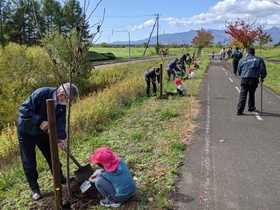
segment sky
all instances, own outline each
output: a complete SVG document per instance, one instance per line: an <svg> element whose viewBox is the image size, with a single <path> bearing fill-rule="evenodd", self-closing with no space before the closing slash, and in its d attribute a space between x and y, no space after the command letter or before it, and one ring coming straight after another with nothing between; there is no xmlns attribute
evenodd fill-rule
<svg viewBox="0 0 280 210"><path fill-rule="evenodd" d="M216 29L224 30L226 22L234 22L239 19L246 21L254 21L258 24L264 25L266 30L275 26L280 28L280 6L273 3L268 0L170 0L143 0L139 1L127 0L90 0L90 5L87 13L92 12L89 20L89 24L94 30L97 24L100 24L104 13L104 19L100 29L101 33L95 37L94 44L105 42L110 44L115 41L135 41L149 38L152 32L152 36L175 33L186 32L190 30L199 30L202 28L209 30ZM155 27L154 31L152 30L154 26L157 14L159 18L158 20L159 28ZM80 0L80 5L83 7L85 0ZM274 0L276 1L280 3L280 0Z"/></svg>

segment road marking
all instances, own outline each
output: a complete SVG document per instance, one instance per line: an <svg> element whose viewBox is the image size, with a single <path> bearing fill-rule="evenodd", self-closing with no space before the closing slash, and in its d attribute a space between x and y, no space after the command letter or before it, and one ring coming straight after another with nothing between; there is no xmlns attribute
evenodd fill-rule
<svg viewBox="0 0 280 210"><path fill-rule="evenodd" d="M264 121L263 120L260 116L258 112L253 112L258 120L260 121Z"/></svg>
<svg viewBox="0 0 280 210"><path fill-rule="evenodd" d="M240 93L240 89L236 86L235 88L237 89L238 93Z"/></svg>
<svg viewBox="0 0 280 210"><path fill-rule="evenodd" d="M205 135L205 142L204 153L203 166L204 164L203 171L204 171L202 179L202 187L204 198L201 200L204 201L206 206L205 205L204 209L208 209L209 207L209 203L211 184L210 178L211 176L210 162L211 164L210 151L210 106L210 84L208 81L207 90L207 107L206 105L207 111L206 116Z"/></svg>
<svg viewBox="0 0 280 210"><path fill-rule="evenodd" d="M228 79L232 82L234 81L230 78Z"/></svg>

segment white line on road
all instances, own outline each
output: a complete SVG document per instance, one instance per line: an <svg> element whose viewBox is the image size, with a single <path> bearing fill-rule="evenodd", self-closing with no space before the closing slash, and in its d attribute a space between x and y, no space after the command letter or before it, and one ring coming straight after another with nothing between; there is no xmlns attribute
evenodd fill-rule
<svg viewBox="0 0 280 210"><path fill-rule="evenodd" d="M253 112L258 120L261 121L263 121L263 118L261 118L258 112ZM240 90L237 86L235 87L236 89L239 93L240 95Z"/></svg>
<svg viewBox="0 0 280 210"><path fill-rule="evenodd" d="M240 93L240 89L238 87L234 87L237 89L238 93Z"/></svg>
<svg viewBox="0 0 280 210"><path fill-rule="evenodd" d="M228 79L232 82L234 81L230 78Z"/></svg>
<svg viewBox="0 0 280 210"><path fill-rule="evenodd" d="M211 176L210 171L211 173L210 166L210 162L211 164L210 157L210 85L208 81L207 94L207 113L205 129L205 138L204 159L203 163L204 165L203 169L204 173L202 184L202 186L204 197L202 200L204 201L206 206L204 209L208 209L208 207L209 203L208 203L210 195L211 184L210 179Z"/></svg>

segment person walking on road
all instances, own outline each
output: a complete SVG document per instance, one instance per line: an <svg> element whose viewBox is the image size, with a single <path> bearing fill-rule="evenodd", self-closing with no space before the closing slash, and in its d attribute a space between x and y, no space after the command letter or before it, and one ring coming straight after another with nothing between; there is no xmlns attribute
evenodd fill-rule
<svg viewBox="0 0 280 210"><path fill-rule="evenodd" d="M50 87L43 87L36 90L19 106L19 115L17 123L17 131L22 164L26 179L32 192L32 199L36 201L42 197L39 186L37 181L38 177L38 172L36 168L37 165L36 160L36 152L35 147L37 146L47 161L47 162L51 171L52 170L52 166L50 142L48 132L49 127L47 115L46 99L54 99L55 105L58 145L61 149L65 149L66 129L66 105L69 104L70 94L70 83L65 83L58 88ZM71 94L71 99L74 100L78 97L79 92L77 87L72 83ZM60 175L61 183L66 183L66 179L61 170Z"/></svg>
<svg viewBox="0 0 280 210"><path fill-rule="evenodd" d="M231 58L234 60L232 61L233 67L233 76L236 76L237 72L237 70L238 64L240 60L243 56L242 52L240 52L238 47L236 47L236 50L231 54Z"/></svg>
<svg viewBox="0 0 280 210"><path fill-rule="evenodd" d="M249 46L246 50L246 57L239 62L238 67L238 73L240 77L241 75L241 88L239 97L239 101L237 105L237 115L242 115L245 107L247 95L249 92L248 107L248 111L254 111L256 110L255 103L255 92L258 86L259 81L259 77L262 84L267 74L266 67L266 66L262 58L255 56L255 49Z"/></svg>

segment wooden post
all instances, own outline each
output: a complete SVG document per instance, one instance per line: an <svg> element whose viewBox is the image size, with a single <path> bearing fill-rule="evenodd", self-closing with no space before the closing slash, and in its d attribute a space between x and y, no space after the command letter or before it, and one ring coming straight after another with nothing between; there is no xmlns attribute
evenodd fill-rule
<svg viewBox="0 0 280 210"><path fill-rule="evenodd" d="M162 68L162 64L160 64L160 97L158 98L162 99L162 83L163 81L162 77L163 73Z"/></svg>
<svg viewBox="0 0 280 210"><path fill-rule="evenodd" d="M61 185L60 168L59 159L58 146L58 142L56 124L56 117L54 105L54 101L53 99L49 99L46 101L47 109L48 122L49 128L49 133L50 145L52 164L52 170L54 186L54 197L55 209L57 210L62 209L62 200Z"/></svg>

